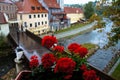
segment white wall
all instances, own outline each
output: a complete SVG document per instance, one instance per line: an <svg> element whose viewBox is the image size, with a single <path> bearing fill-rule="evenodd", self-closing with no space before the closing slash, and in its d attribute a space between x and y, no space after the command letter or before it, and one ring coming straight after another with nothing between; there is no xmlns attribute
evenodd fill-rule
<svg viewBox="0 0 120 80"><path fill-rule="evenodd" d="M6 36L9 34L9 25L7 24L0 24L0 36L2 34Z"/></svg>

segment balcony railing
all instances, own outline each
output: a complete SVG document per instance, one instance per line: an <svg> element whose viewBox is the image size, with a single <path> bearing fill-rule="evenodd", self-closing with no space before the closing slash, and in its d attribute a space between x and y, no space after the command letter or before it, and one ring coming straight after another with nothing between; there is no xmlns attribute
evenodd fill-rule
<svg viewBox="0 0 120 80"><path fill-rule="evenodd" d="M88 65L92 68L90 69L94 69L99 77L100 77L100 80L115 80L115 79L103 72L93 66L89 64ZM39 44L40 44L40 43L42 39L39 37L28 31L26 31L27 36L31 37L33 40ZM9 35L8 39L9 37L11 42L11 43L15 44L16 43L15 39L11 39L12 38L14 37L10 37L12 35ZM17 36L13 36L15 37ZM27 64L26 62L25 64ZM12 40L13 40L13 41L12 42ZM16 45L15 46L16 48ZM49 49L48 48L48 50L49 50ZM29 54L29 53L28 52L28 54Z"/></svg>

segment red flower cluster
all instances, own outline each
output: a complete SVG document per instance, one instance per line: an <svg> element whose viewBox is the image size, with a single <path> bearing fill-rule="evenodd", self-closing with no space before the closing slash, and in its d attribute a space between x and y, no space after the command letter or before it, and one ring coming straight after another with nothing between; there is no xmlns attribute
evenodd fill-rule
<svg viewBox="0 0 120 80"><path fill-rule="evenodd" d="M38 61L38 57L34 55L34 57L33 55L30 59L30 64L29 62L30 68L33 68L38 67L39 63Z"/></svg>
<svg viewBox="0 0 120 80"><path fill-rule="evenodd" d="M82 64L80 68L82 71L86 71L87 70L87 66L84 64Z"/></svg>
<svg viewBox="0 0 120 80"><path fill-rule="evenodd" d="M64 47L62 46L56 46L52 49L61 53L63 53L64 49Z"/></svg>
<svg viewBox="0 0 120 80"><path fill-rule="evenodd" d="M80 45L76 43L73 43L68 46L68 50L72 52L80 55L80 57L82 57L83 58L88 52L87 48L85 48Z"/></svg>
<svg viewBox="0 0 120 80"><path fill-rule="evenodd" d="M44 46L48 48L51 48L54 44L58 42L56 38L57 37L51 36L44 36L42 40L42 46Z"/></svg>
<svg viewBox="0 0 120 80"><path fill-rule="evenodd" d="M74 51L75 53L81 55L79 56L83 58L84 56L85 58L85 56L88 52L87 48L83 47L80 47L78 48Z"/></svg>
<svg viewBox="0 0 120 80"><path fill-rule="evenodd" d="M76 64L76 62L74 62L71 58L63 57L65 58L60 58L57 62L54 70L55 74L57 72L62 72L66 73L71 74L75 68Z"/></svg>
<svg viewBox="0 0 120 80"><path fill-rule="evenodd" d="M46 69L50 68L52 66L52 64L53 66L56 61L56 59L54 55L50 53L48 53L42 56L42 61L41 59L43 67Z"/></svg>
<svg viewBox="0 0 120 80"><path fill-rule="evenodd" d="M93 70L88 70L84 72L83 75L84 79L87 80L99 80L99 78L97 76L95 71Z"/></svg>
<svg viewBox="0 0 120 80"><path fill-rule="evenodd" d="M76 43L72 43L68 46L68 50L72 52L74 52L77 48L81 46L82 45L80 45Z"/></svg>

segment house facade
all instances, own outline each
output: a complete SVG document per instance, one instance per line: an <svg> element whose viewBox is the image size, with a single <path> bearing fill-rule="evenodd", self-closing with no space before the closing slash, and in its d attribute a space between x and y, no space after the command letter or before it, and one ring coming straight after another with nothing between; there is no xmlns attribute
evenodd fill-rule
<svg viewBox="0 0 120 80"><path fill-rule="evenodd" d="M48 16L50 24L49 22L49 24L52 31L54 31L66 28L70 26L70 21L67 17L65 12L64 11L64 5L63 0L39 0L40 4L41 2L45 8L49 11L49 15Z"/></svg>
<svg viewBox="0 0 120 80"><path fill-rule="evenodd" d="M72 24L77 22L84 18L84 14L82 10L83 9L78 8L66 7L64 7L64 10L67 15L68 18L70 18L70 23Z"/></svg>
<svg viewBox="0 0 120 80"><path fill-rule="evenodd" d="M9 23L8 25L7 21L5 17L5 14L0 12L0 37L2 35L7 36L9 33Z"/></svg>
<svg viewBox="0 0 120 80"><path fill-rule="evenodd" d="M17 14L16 16L17 11L17 7L12 1L8 0L0 0L0 12L8 14L7 15L9 20L12 20L17 18Z"/></svg>
<svg viewBox="0 0 120 80"><path fill-rule="evenodd" d="M21 31L25 31L26 29L37 35L39 35L43 33L45 33L49 31L49 24L48 15L48 11L43 7L41 3L38 2L38 0L28 0L30 1L26 0L22 0L20 1L15 3L17 6L19 10L18 11L17 15L17 19L19 22L19 28Z"/></svg>

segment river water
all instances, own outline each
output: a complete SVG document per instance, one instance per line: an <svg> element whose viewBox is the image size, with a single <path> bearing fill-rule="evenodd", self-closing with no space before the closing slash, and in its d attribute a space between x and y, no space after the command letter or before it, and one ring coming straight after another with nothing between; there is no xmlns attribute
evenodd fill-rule
<svg viewBox="0 0 120 80"><path fill-rule="evenodd" d="M107 65L108 65L111 60L116 54L119 49L120 51L120 42L114 46L112 46L106 49L102 48L107 44L108 44L109 38L108 40L107 33L111 32L112 26L113 26L113 22L108 19L103 19L103 20L106 24L104 28L94 30L90 32L80 35L77 36L71 39L67 40L64 42L64 45L67 49L67 46L71 43L75 42L80 44L87 43L91 43L96 44L101 48L97 50L94 55L91 56L88 60L89 63L95 67L102 71L103 70L104 70ZM99 30L102 30L102 32L99 32Z"/></svg>

